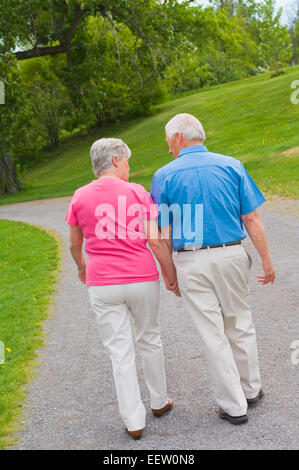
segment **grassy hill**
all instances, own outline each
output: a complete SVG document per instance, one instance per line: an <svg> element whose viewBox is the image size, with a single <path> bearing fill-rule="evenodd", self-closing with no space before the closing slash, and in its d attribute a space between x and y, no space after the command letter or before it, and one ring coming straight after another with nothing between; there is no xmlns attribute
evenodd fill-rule
<svg viewBox="0 0 299 470"><path fill-rule="evenodd" d="M286 74L273 78L268 74L203 90L161 105L154 116L129 123L116 125L101 129L84 137L77 137L63 143L59 150L50 154L47 160L34 167L23 176L26 186L20 193L0 198L0 204L18 202L28 200L69 195L77 188L93 179L89 154L90 147L93 141L101 137L120 137L128 144L132 151L132 156L130 160L131 174L130 180L142 184L149 190L153 173L172 158L168 153L168 148L165 142L164 126L169 119L177 113L186 112L196 115L204 126L207 134L206 144L209 150L233 156L241 160L262 190L269 193L299 198L299 105L291 104L291 83L299 78L299 66L285 69Z"/></svg>

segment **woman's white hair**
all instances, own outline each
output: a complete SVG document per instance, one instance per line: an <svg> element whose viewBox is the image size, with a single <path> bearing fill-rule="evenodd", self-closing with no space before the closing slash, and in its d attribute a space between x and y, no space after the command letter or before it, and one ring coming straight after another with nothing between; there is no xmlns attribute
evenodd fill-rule
<svg viewBox="0 0 299 470"><path fill-rule="evenodd" d="M206 138L206 136L202 125L198 119L192 115L184 113L175 116L167 123L165 127L166 135L170 139L174 137L176 133L181 133L186 139L191 140L195 140L195 139L204 141Z"/></svg>
<svg viewBox="0 0 299 470"><path fill-rule="evenodd" d="M121 139L111 138L102 138L94 142L90 150L90 154L92 162L92 166L95 176L98 176L102 173L109 170L114 168L112 161L112 157L117 157L120 161L124 158L130 158L131 152L129 148Z"/></svg>

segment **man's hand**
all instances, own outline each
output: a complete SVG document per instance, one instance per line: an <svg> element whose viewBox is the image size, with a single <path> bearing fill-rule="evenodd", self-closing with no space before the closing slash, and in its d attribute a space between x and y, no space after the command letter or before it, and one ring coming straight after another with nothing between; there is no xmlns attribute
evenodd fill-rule
<svg viewBox="0 0 299 470"><path fill-rule="evenodd" d="M270 282L273 284L275 279L275 273L272 264L268 248L265 231L261 220L256 210L252 212L241 216L244 226L261 258L262 262L262 266L264 271L264 275L257 276L258 282L264 285Z"/></svg>
<svg viewBox="0 0 299 470"><path fill-rule="evenodd" d="M257 276L258 282L264 285L270 282L273 284L275 280L275 272L270 258L265 258L267 259L262 260L262 266L264 271L264 275L261 275Z"/></svg>
<svg viewBox="0 0 299 470"><path fill-rule="evenodd" d="M86 266L83 267L79 269L78 270L78 276L80 281L84 284L86 284Z"/></svg>

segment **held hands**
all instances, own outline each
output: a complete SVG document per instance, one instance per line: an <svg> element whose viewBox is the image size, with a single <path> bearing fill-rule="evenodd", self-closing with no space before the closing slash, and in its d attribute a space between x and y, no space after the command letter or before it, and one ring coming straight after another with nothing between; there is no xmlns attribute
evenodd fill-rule
<svg viewBox="0 0 299 470"><path fill-rule="evenodd" d="M262 266L264 271L264 275L256 276L258 280L258 282L264 285L270 282L273 284L275 280L275 272L270 258L265 258L267 259L262 260Z"/></svg>
<svg viewBox="0 0 299 470"><path fill-rule="evenodd" d="M169 279L168 281L168 278L162 269L161 268L161 272L164 280L165 285L167 289L168 290L172 291L176 296L181 297L181 294L179 289L178 282L175 274L175 279L173 283L170 283Z"/></svg>
<svg viewBox="0 0 299 470"><path fill-rule="evenodd" d="M86 266L82 266L84 267L78 268L78 276L80 281L84 284L86 284Z"/></svg>
<svg viewBox="0 0 299 470"><path fill-rule="evenodd" d="M165 284L168 290L172 291L176 296L181 297L181 295L178 284L178 283L177 279L174 284L169 284L168 286Z"/></svg>

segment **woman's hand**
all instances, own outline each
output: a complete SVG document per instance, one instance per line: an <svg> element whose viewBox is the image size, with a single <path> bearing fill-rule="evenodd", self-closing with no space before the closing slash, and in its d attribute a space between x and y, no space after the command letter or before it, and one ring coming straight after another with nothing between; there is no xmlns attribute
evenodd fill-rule
<svg viewBox="0 0 299 470"><path fill-rule="evenodd" d="M168 279L168 278L164 272L162 268L161 271L164 281L165 285L167 289L168 290L172 291L175 295L181 297L181 294L179 288L177 279L171 284Z"/></svg>
<svg viewBox="0 0 299 470"><path fill-rule="evenodd" d="M85 259L83 253L83 234L82 229L78 226L70 226L69 245L72 256L77 266L78 270L78 276L80 281L84 284L86 284L86 265Z"/></svg>
<svg viewBox="0 0 299 470"><path fill-rule="evenodd" d="M181 295L178 284L178 282L177 280L174 284L170 284L168 290L172 291L176 296L181 297Z"/></svg>
<svg viewBox="0 0 299 470"><path fill-rule="evenodd" d="M176 296L181 296L178 285L176 271L172 256L171 227L163 227L163 238L159 231L156 219L146 220L145 227L145 231L149 245L154 254L159 261L166 288L171 291L175 293Z"/></svg>
<svg viewBox="0 0 299 470"><path fill-rule="evenodd" d="M80 281L84 284L86 284L86 266L83 267L79 269L78 267L78 276Z"/></svg>

